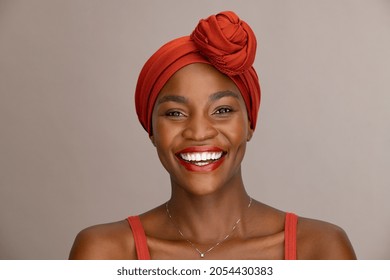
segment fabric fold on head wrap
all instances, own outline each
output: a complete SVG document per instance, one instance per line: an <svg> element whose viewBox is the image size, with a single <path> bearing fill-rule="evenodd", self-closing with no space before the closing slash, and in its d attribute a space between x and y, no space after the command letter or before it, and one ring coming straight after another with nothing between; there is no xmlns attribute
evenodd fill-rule
<svg viewBox="0 0 390 280"><path fill-rule="evenodd" d="M194 63L204 63L213 65L217 70L226 75L235 83L241 94L245 103L252 129L255 130L260 102L260 89L258 77L252 65L255 59L256 51L256 38L251 28L233 12L227 11L201 20L191 35L178 38L169 42L156 51L145 64L140 73L136 87L135 98L136 112L142 125L148 133L152 136L152 126L151 122L153 109L159 93L165 84L174 73L185 66Z"/></svg>

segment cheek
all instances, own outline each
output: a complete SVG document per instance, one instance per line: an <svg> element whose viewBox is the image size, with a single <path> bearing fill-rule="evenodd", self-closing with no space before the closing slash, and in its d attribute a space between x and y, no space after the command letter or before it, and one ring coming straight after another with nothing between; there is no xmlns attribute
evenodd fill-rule
<svg viewBox="0 0 390 280"><path fill-rule="evenodd" d="M157 119L154 123L153 127L154 131L153 137L155 146L160 160L166 169L169 162L175 157L173 153L178 137L177 138L178 133L179 133L175 127L173 127L162 120Z"/></svg>
<svg viewBox="0 0 390 280"><path fill-rule="evenodd" d="M167 148L173 141L176 136L175 136L177 133L176 128L175 130L173 126L167 124L165 120L156 119L153 123L153 130L154 138L156 146L164 147Z"/></svg>
<svg viewBox="0 0 390 280"><path fill-rule="evenodd" d="M244 157L245 154L248 137L249 121L248 122L246 118L246 114L238 121L228 130L229 135L227 136L229 140L237 161L241 162Z"/></svg>
<svg viewBox="0 0 390 280"><path fill-rule="evenodd" d="M171 152L171 142L166 134L162 134L157 131L156 130L155 145L157 154L160 161L164 168L169 172L170 170L171 163L174 156Z"/></svg>
<svg viewBox="0 0 390 280"><path fill-rule="evenodd" d="M238 117L236 121L232 123L229 132L231 139L234 139L234 142L244 142L246 143L248 136L249 126L249 122L246 115L244 114L243 114Z"/></svg>

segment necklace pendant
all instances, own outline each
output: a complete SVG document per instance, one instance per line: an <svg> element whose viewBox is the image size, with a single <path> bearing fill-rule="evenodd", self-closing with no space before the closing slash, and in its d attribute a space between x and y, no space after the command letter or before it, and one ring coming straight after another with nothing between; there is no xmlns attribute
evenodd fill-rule
<svg viewBox="0 0 390 280"><path fill-rule="evenodd" d="M204 258L205 254L204 256L204 253L200 253L200 257L203 258Z"/></svg>

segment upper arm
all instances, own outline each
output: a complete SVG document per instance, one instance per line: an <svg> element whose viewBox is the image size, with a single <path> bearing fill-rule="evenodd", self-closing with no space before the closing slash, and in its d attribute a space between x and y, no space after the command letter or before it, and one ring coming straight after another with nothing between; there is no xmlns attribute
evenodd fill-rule
<svg viewBox="0 0 390 280"><path fill-rule="evenodd" d="M344 230L336 226L335 225L331 231L328 234L321 246L322 249L319 255L319 259L342 260L349 260L356 259L355 253L351 243L347 235Z"/></svg>
<svg viewBox="0 0 390 280"><path fill-rule="evenodd" d="M356 259L356 255L347 235L343 229L335 225L321 221L306 219L300 219L298 226L298 235L299 233L298 242L298 258L303 259L326 260L348 260Z"/></svg>
<svg viewBox="0 0 390 280"><path fill-rule="evenodd" d="M89 229L85 229L79 233L76 237L74 243L70 252L69 258L74 260L79 259L79 260L104 259L105 255L103 251L102 245L99 241L99 237L93 230Z"/></svg>
<svg viewBox="0 0 390 280"><path fill-rule="evenodd" d="M135 259L135 253L134 242L132 242L132 234L128 227L124 227L119 224L110 224L106 225L101 225L88 228L81 231L76 237L68 258L71 260L97 260L120 259Z"/></svg>

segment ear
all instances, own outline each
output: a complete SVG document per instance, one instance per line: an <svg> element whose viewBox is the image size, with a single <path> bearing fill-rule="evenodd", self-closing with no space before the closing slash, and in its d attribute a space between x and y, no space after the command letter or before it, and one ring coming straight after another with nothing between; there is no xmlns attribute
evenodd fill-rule
<svg viewBox="0 0 390 280"><path fill-rule="evenodd" d="M251 139L253 135L254 131L251 127L250 121L249 123L247 135L247 141L248 143Z"/></svg>
<svg viewBox="0 0 390 280"><path fill-rule="evenodd" d="M151 141L154 147L155 146L156 148L155 140L153 135L150 135L149 138Z"/></svg>

